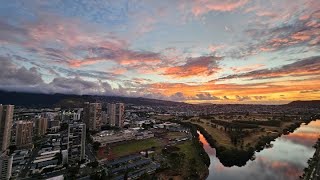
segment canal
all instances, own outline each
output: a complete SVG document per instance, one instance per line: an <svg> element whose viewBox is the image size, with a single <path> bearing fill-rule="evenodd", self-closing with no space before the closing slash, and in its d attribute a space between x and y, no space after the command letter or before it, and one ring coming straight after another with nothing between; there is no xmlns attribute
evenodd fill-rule
<svg viewBox="0 0 320 180"><path fill-rule="evenodd" d="M209 173L208 180L231 180L229 179L246 180L250 179L259 180L294 180L299 179L299 176L303 174L303 169L308 166L307 163L308 159L312 157L315 151L313 147L320 135L320 120L310 122L308 125L303 124L292 133L287 135L283 135L272 142L272 146L259 152L255 152L255 159L247 162L245 166L239 167L235 166L231 167L224 167L215 155L216 154L215 149L210 147L203 135L199 133L199 138L202 143L205 150L209 156L211 163L209 169Z"/></svg>

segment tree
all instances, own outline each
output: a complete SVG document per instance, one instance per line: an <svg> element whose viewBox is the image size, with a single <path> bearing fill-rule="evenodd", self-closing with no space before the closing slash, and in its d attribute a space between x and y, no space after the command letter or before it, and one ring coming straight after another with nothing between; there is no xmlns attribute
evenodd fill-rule
<svg viewBox="0 0 320 180"><path fill-rule="evenodd" d="M62 123L60 126L60 130L62 131L67 130L69 125L66 123Z"/></svg>
<svg viewBox="0 0 320 180"><path fill-rule="evenodd" d="M99 165L100 164L96 161L88 163L88 166L94 168L98 167Z"/></svg>
<svg viewBox="0 0 320 180"><path fill-rule="evenodd" d="M93 149L96 151L98 151L101 144L100 142L94 142L93 145Z"/></svg>
<svg viewBox="0 0 320 180"><path fill-rule="evenodd" d="M72 167L68 168L69 175L71 179L75 179L74 178L79 172L80 166L79 165Z"/></svg>

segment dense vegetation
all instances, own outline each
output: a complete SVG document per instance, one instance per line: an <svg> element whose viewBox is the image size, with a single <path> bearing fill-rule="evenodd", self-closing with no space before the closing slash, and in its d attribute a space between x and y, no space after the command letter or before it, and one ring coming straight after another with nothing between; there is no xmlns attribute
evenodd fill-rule
<svg viewBox="0 0 320 180"><path fill-rule="evenodd" d="M307 163L308 163L308 167L305 168L304 171L303 175L299 178L301 179L308 180L306 179L311 179L311 175L312 176L314 175L311 173L315 173L314 168L316 168L317 164L320 160L320 139L319 137L315 145L313 146L316 150L313 156L313 157L310 158Z"/></svg>
<svg viewBox="0 0 320 180"><path fill-rule="evenodd" d="M211 120L211 122L225 127L228 128L248 128L246 129L258 128L259 126L254 124L246 123L241 123L241 121L237 122L239 121L234 122L236 121L230 122L218 120Z"/></svg>
<svg viewBox="0 0 320 180"><path fill-rule="evenodd" d="M189 128L191 133L193 137L193 140L192 140L195 147L196 148L199 155L202 159L202 160L208 167L210 164L210 159L208 155L205 151L203 147L203 145L199 140L199 134L197 132L197 127L193 126L193 124L184 122L181 122L179 123Z"/></svg>
<svg viewBox="0 0 320 180"><path fill-rule="evenodd" d="M253 125L271 126L280 127L281 123L281 121L277 120L271 120L263 121L259 121L255 120L257 121L241 120L243 121L233 121L232 123L240 124Z"/></svg>

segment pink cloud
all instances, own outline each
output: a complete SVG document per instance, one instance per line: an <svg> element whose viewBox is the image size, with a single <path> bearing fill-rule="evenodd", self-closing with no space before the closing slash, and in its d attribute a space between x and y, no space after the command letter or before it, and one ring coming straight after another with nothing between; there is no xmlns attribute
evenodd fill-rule
<svg viewBox="0 0 320 180"><path fill-rule="evenodd" d="M252 64L254 65L249 65L237 67L231 67L231 70L235 72L236 73L246 72L256 70L260 68L265 67L265 65L263 64Z"/></svg>
<svg viewBox="0 0 320 180"><path fill-rule="evenodd" d="M302 32L298 32L294 34L291 36L292 39L300 41L305 41L310 39L312 37L306 33Z"/></svg>
<svg viewBox="0 0 320 180"><path fill-rule="evenodd" d="M195 0L193 3L192 12L195 16L199 16L209 12L212 11L222 11L220 12L232 11L242 7L243 6L248 3L249 0L207 0Z"/></svg>
<svg viewBox="0 0 320 180"><path fill-rule="evenodd" d="M209 45L208 49L212 52L216 52L217 50L222 48L226 46L222 45Z"/></svg>
<svg viewBox="0 0 320 180"><path fill-rule="evenodd" d="M128 69L122 68L119 68L115 69L111 72L118 75L123 74L128 71L126 70Z"/></svg>

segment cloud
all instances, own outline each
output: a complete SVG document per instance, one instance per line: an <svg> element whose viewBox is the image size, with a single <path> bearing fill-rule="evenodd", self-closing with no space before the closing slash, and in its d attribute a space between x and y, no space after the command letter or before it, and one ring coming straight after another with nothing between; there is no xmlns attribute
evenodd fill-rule
<svg viewBox="0 0 320 180"><path fill-rule="evenodd" d="M65 76L70 77L87 77L97 79L102 79L115 80L119 80L119 78L124 77L125 77L124 75L120 75L115 73L109 72L100 71L94 70L83 70L77 69L63 68L53 67L53 69L59 72L64 74Z"/></svg>
<svg viewBox="0 0 320 180"><path fill-rule="evenodd" d="M194 98L191 99L195 100L220 100L220 98L212 95L209 93L199 93L201 94L196 94Z"/></svg>
<svg viewBox="0 0 320 180"><path fill-rule="evenodd" d="M251 97L247 96L242 96L236 95L235 97L237 101L242 101L251 100Z"/></svg>
<svg viewBox="0 0 320 180"><path fill-rule="evenodd" d="M9 23L4 20L0 19L0 42L6 42L4 43L13 42L18 43L27 40L26 37L27 33L28 33L26 29L18 27Z"/></svg>
<svg viewBox="0 0 320 180"><path fill-rule="evenodd" d="M0 85L2 86L15 85L20 85L33 86L38 84L43 83L43 81L41 77L41 75L35 67L28 69L24 67L19 67L11 62L12 60L7 57L0 56Z"/></svg>
<svg viewBox="0 0 320 180"><path fill-rule="evenodd" d="M299 92L302 93L304 94L305 93L320 93L320 89L315 89L313 90L304 90Z"/></svg>
<svg viewBox="0 0 320 180"><path fill-rule="evenodd" d="M176 78L184 78L194 76L209 76L217 72L220 68L218 67L218 63L217 61L222 59L221 57L209 56L199 56L201 57L191 58L187 58L186 63L182 65L166 68L163 74L164 75L170 76Z"/></svg>
<svg viewBox="0 0 320 180"><path fill-rule="evenodd" d="M266 96L254 96L252 97L256 100L260 100L265 99L268 97Z"/></svg>
<svg viewBox="0 0 320 180"><path fill-rule="evenodd" d="M175 101L182 101L186 100L186 98L182 92L176 92L176 93L170 96L169 99Z"/></svg>
<svg viewBox="0 0 320 180"><path fill-rule="evenodd" d="M296 61L296 62L276 68L270 69L266 69L256 70L240 74L231 75L224 77L220 78L220 80L225 79L243 78L258 79L266 79L277 78L285 76L287 77L290 76L298 77L299 76L320 75L320 56L313 56L315 57L311 57Z"/></svg>
<svg viewBox="0 0 320 180"><path fill-rule="evenodd" d="M13 45L17 45L21 48L28 54L32 56L36 55L38 58L42 58L44 62L57 65L65 64L73 68L79 68L83 66L93 65L98 63L111 61L122 66L118 68L127 69L131 68L138 69L151 66L154 67L160 64L167 64L167 57L159 53L143 50L134 50L130 49L127 40L118 37L111 33L107 32L101 31L99 26L91 26L87 24L84 25L77 19L68 18L50 14L43 14L43 17L41 16L35 21L14 26L0 18L0 42L4 42ZM53 44L50 46L44 46L47 44Z"/></svg>
<svg viewBox="0 0 320 180"><path fill-rule="evenodd" d="M266 66L263 64L250 64L252 65L241 66L235 67L231 67L231 70L235 72L236 73L245 72L255 70Z"/></svg>
<svg viewBox="0 0 320 180"><path fill-rule="evenodd" d="M110 85L105 82L104 83L100 82L95 82L83 80L83 79L79 77L69 78L60 77L58 78L54 78L50 83L46 85L47 93L50 92L48 93L62 92L68 94L76 94L80 95L87 94L113 94L112 90Z"/></svg>
<svg viewBox="0 0 320 180"><path fill-rule="evenodd" d="M220 98L212 95L209 93L199 93L194 96L185 96L185 94L181 92L177 92L173 94L168 97L169 100L178 101L194 100L199 101L205 101L220 100Z"/></svg>
<svg viewBox="0 0 320 180"><path fill-rule="evenodd" d="M68 64L72 67L78 67L86 65L95 64L102 61L112 61L117 63L121 65L132 66L150 64L157 64L161 62L162 62L161 54L147 51L136 51L125 49L121 47L114 48L98 47L92 47L91 46L90 51L94 56L94 57L85 58L80 60L79 59L75 60L69 60Z"/></svg>
<svg viewBox="0 0 320 180"><path fill-rule="evenodd" d="M200 16L207 13L211 11L216 11L223 12L232 11L242 7L248 3L250 1L248 0L222 0L224 1L218 0L194 0L192 6L192 11L193 15L198 16Z"/></svg>
<svg viewBox="0 0 320 180"><path fill-rule="evenodd" d="M231 56L236 57L242 57L254 55L258 54L262 52L270 52L274 51L283 50L293 47L314 47L320 45L320 38L319 40L320 32L320 21L318 17L318 12L320 15L320 10L312 13L308 16L302 19L297 18L292 20L288 23L282 23L278 26L274 26L274 21L270 24L265 24L261 25L257 24L255 28L250 28L246 30L246 34L251 38L252 38L251 42L247 44L243 44L243 48L237 49L230 53Z"/></svg>
<svg viewBox="0 0 320 180"><path fill-rule="evenodd" d="M226 46L224 45L209 45L208 50L213 53L214 52L215 52L220 49Z"/></svg>

